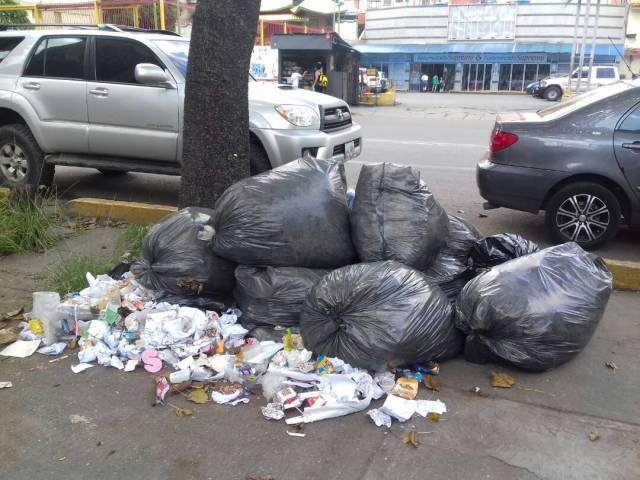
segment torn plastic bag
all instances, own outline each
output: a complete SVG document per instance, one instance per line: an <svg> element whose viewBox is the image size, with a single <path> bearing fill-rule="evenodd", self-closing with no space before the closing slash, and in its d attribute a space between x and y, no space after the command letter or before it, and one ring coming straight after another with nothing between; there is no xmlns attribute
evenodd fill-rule
<svg viewBox="0 0 640 480"><path fill-rule="evenodd" d="M582 350L589 341L605 310L612 288L612 276L599 258L595 262L577 243L565 243L499 265L471 280L462 291L456 305L456 325L466 334L465 359L477 363L494 362L510 364L531 371L543 371L566 362Z"/></svg>
<svg viewBox="0 0 640 480"><path fill-rule="evenodd" d="M182 297L217 296L224 297L232 292L235 281L234 272L235 264L214 254L212 250L214 231L212 224L213 211L201 208L188 208L169 215L151 228L143 240L142 249L142 259L134 263L131 268L139 283L147 288Z"/></svg>
<svg viewBox="0 0 640 480"><path fill-rule="evenodd" d="M483 238L475 243L471 251L470 255L473 267L477 273L510 260L534 253L540 250L539 246L535 243L524 238L516 234L504 233Z"/></svg>
<svg viewBox="0 0 640 480"><path fill-rule="evenodd" d="M352 265L333 271L322 278L310 292L303 307L300 329L305 347L317 353L339 358L352 365L373 370L383 370L387 363L392 368L404 365L449 358L461 351L463 339L453 324L451 305L440 288L429 283L423 274L398 262L387 261Z"/></svg>
<svg viewBox="0 0 640 480"><path fill-rule="evenodd" d="M302 306L308 293L327 271L293 267L268 267L264 268L256 267L238 266L235 273L236 279L236 287L234 291L234 296L238 306L243 313L240 321L245 325L269 325L286 327L299 325L299 319Z"/></svg>
<svg viewBox="0 0 640 480"><path fill-rule="evenodd" d="M469 256L472 248L480 237L479 232L469 223L463 219L449 214L449 233L445 245L440 251L431 267L424 272L428 279L438 285L452 302L456 299L463 286L473 277L473 272L469 265Z"/></svg>
<svg viewBox="0 0 640 480"><path fill-rule="evenodd" d="M343 166L341 162L333 162L305 157L258 175L241 180L227 189L217 202L215 210L215 229L214 250L220 256L246 265L267 266L293 266L313 268L333 268L352 263L355 258L355 250L351 241Z"/></svg>
<svg viewBox="0 0 640 480"><path fill-rule="evenodd" d="M396 260L423 271L430 267L447 238L449 221L446 213L424 183L420 179L419 173L410 167L387 163L371 165L363 165L358 180L351 216L351 226L353 241L361 261L370 262L385 260Z"/></svg>

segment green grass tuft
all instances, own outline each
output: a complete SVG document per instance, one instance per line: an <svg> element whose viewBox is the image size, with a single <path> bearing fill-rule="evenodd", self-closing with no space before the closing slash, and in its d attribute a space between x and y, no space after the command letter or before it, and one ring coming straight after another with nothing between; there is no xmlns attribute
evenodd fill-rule
<svg viewBox="0 0 640 480"><path fill-rule="evenodd" d="M121 255L126 255L129 259L134 260L139 259L141 255L142 243L145 236L150 229L150 225L142 225L128 224L122 231L119 236L117 248Z"/></svg>
<svg viewBox="0 0 640 480"><path fill-rule="evenodd" d="M35 198L29 199L23 198L18 200L8 199L0 202L0 252L5 254L25 252L29 251L42 252L53 246L59 240L59 235L54 232L52 228L61 221L62 216L56 203L48 204L48 199L41 199Z"/></svg>
<svg viewBox="0 0 640 480"><path fill-rule="evenodd" d="M87 287L86 273L89 272L95 276L105 274L118 263L112 258L99 258L89 255L79 255L77 256L70 256L57 265L48 269L45 274L45 281L47 288L58 292L62 297L68 293L79 291Z"/></svg>

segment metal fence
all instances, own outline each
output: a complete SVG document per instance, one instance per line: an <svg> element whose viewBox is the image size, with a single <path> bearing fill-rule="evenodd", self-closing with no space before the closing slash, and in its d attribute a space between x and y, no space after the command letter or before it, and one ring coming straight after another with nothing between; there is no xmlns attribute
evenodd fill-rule
<svg viewBox="0 0 640 480"><path fill-rule="evenodd" d="M89 0L70 3L44 3L25 5L0 6L0 12L26 12L30 22L34 24L99 24L103 23L135 27L154 30L170 30L189 37L191 33L192 21L196 7L195 3L171 0ZM268 21L261 19L257 27L255 45L270 45L271 34L324 33L324 29L312 28L300 22ZM0 24L11 22L0 15Z"/></svg>

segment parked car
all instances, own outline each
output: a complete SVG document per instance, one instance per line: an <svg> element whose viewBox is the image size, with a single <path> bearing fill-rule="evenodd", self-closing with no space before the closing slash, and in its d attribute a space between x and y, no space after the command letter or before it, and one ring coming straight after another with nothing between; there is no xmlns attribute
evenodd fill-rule
<svg viewBox="0 0 640 480"><path fill-rule="evenodd" d="M555 242L575 241L587 249L598 248L615 235L621 224L640 228L640 80L620 82L591 91L537 112L525 113L519 112L498 114L492 134L489 151L477 166L477 183L482 197L487 200L486 208L503 207L535 213L544 209L547 231Z"/></svg>
<svg viewBox="0 0 640 480"><path fill-rule="evenodd" d="M575 69L572 75L572 90L579 93L587 91L590 87L598 87L614 83L620 80L618 69L612 66L593 66L591 74L591 78L589 81L589 67L583 67L579 90L577 84L579 69ZM540 81L538 87L534 91L532 95L552 101L559 101L568 88L569 82L569 75L559 75L561 76L548 77Z"/></svg>
<svg viewBox="0 0 640 480"><path fill-rule="evenodd" d="M106 25L96 29L78 28L6 31L0 33L0 179L10 185L52 183L55 165L71 165L95 168L108 175L132 171L171 174L179 174L183 147L183 108L189 41L171 33L155 33ZM250 166L253 174L281 165L309 153L323 159L356 157L362 149L361 128L352 119L348 105L337 98L300 89L250 81L249 90L250 146Z"/></svg>
<svg viewBox="0 0 640 480"><path fill-rule="evenodd" d="M539 89L540 80L535 80L537 81L532 82L527 85L525 90L528 95L533 95L535 91Z"/></svg>

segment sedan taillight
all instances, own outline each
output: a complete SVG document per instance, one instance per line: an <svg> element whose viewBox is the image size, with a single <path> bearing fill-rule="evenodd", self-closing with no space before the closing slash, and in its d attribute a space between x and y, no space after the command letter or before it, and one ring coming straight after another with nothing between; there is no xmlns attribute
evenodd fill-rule
<svg viewBox="0 0 640 480"><path fill-rule="evenodd" d="M512 133L494 129L491 134L490 147L490 151L495 153L503 150L509 147L518 141L518 136Z"/></svg>

